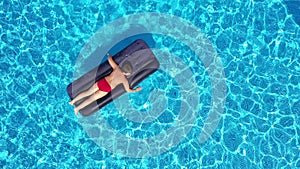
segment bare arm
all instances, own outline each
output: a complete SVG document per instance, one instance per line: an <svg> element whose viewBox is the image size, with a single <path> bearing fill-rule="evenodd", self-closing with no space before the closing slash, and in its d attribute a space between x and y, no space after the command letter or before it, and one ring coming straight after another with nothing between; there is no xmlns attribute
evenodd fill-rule
<svg viewBox="0 0 300 169"><path fill-rule="evenodd" d="M113 61L112 57L108 52L107 56L108 54L108 61L112 68L115 69L119 66L114 62L114 59Z"/></svg>
<svg viewBox="0 0 300 169"><path fill-rule="evenodd" d="M127 80L126 79L123 83L124 87L127 92L137 92L142 90L142 87L139 87L133 90L131 89L130 88L129 84Z"/></svg>

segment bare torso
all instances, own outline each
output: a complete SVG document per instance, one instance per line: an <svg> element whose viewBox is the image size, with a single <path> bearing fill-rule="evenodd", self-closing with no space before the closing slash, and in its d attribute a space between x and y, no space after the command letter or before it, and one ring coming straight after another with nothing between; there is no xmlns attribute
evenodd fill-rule
<svg viewBox="0 0 300 169"><path fill-rule="evenodd" d="M114 69L112 73L109 75L105 77L106 81L110 84L111 88L113 89L120 84L126 82L124 81L128 81L127 80L125 76L120 69L121 68L117 68L115 69Z"/></svg>

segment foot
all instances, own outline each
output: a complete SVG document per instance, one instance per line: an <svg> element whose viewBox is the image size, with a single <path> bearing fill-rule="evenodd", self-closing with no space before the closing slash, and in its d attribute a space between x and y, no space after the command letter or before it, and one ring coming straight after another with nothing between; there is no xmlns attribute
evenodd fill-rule
<svg viewBox="0 0 300 169"><path fill-rule="evenodd" d="M76 108L74 108L74 112L77 117L79 110Z"/></svg>
<svg viewBox="0 0 300 169"><path fill-rule="evenodd" d="M74 105L74 100L73 100L69 102L70 105Z"/></svg>

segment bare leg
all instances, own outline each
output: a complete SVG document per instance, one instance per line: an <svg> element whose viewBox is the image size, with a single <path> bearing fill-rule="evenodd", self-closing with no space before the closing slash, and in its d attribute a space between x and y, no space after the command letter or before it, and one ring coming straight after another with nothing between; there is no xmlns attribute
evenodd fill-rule
<svg viewBox="0 0 300 169"><path fill-rule="evenodd" d="M92 95L87 99L75 108L74 109L75 114L77 115L80 109L81 109L85 107L94 101L95 101L100 98L106 95L108 92L104 92L99 90L100 91L98 91Z"/></svg>
<svg viewBox="0 0 300 169"><path fill-rule="evenodd" d="M94 93L99 90L97 84L96 82L94 85L87 90L83 92L78 95L71 101L68 103L72 105L79 100L80 100L85 97L92 95Z"/></svg>

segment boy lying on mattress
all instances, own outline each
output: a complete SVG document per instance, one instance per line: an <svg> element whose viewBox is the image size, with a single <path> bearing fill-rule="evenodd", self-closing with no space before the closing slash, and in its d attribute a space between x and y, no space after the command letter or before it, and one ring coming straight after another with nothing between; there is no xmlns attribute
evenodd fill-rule
<svg viewBox="0 0 300 169"><path fill-rule="evenodd" d="M85 97L89 96L89 98L84 101L76 107L74 109L75 114L77 115L80 110L81 109L85 107L94 101L98 99L103 97L120 84L123 84L126 91L129 92L137 92L141 90L143 88L139 87L133 90L131 89L130 88L127 78L124 76L127 76L131 74L132 70L132 66L129 62L125 62L122 67L120 67L113 61L112 57L109 53L108 55L108 61L113 70L110 75L107 76L101 79L93 85L87 90L81 93L77 96L71 101L70 100L69 104L74 105L74 103L80 100Z"/></svg>

